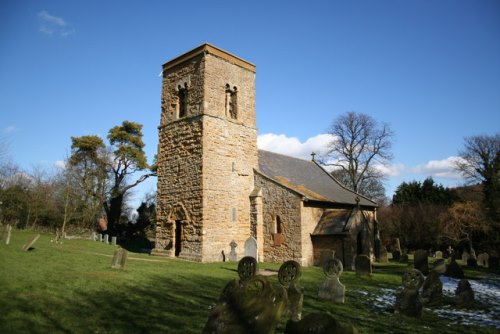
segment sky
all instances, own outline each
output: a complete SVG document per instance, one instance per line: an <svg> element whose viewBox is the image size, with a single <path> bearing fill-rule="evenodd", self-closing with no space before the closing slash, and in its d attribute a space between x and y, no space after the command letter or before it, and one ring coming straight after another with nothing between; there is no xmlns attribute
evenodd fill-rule
<svg viewBox="0 0 500 334"><path fill-rule="evenodd" d="M453 168L453 163L467 136L496 134L500 129L500 0L429 0L277 1L197 1L98 1L2 0L0 4L0 137L7 145L10 160L26 170L62 168L70 150L72 136L97 135L106 138L109 129L125 120L143 123L145 150L150 163L156 151L160 116L161 65L166 62L206 42L232 53L256 65L256 105L259 148L308 159L311 152L324 153L329 125L341 114L350 111L367 114L379 122L389 124L394 133L392 152L395 158L385 170L387 177L385 184L388 197L404 181L422 181L429 176L445 186L460 186L464 182ZM135 191L134 201L140 201L146 192L154 191L156 180L152 178Z"/></svg>

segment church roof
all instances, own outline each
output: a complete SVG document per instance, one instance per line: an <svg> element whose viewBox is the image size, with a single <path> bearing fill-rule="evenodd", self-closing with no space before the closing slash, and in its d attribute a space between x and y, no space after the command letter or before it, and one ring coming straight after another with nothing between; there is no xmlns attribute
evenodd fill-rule
<svg viewBox="0 0 500 334"><path fill-rule="evenodd" d="M356 205L358 199L361 206L377 207L376 203L363 196L358 194L342 185L329 173L314 161L309 161L267 151L258 150L259 166L259 172L265 176L286 187L300 194L309 200L339 204Z"/></svg>

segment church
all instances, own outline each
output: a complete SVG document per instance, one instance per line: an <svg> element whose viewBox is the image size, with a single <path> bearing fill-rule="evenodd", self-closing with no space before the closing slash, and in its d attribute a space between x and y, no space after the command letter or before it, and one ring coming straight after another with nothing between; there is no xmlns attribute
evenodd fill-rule
<svg viewBox="0 0 500 334"><path fill-rule="evenodd" d="M245 245L251 241L258 261L279 262L294 260L305 266L318 265L325 254L333 254L343 262L345 268L352 269L357 254L366 254L373 259L377 238L376 203L342 185L315 160L304 160L258 149L255 102L255 65L210 44L204 44L164 64L162 74L161 116L159 128L156 243L152 254L203 262L238 260L247 254Z"/></svg>

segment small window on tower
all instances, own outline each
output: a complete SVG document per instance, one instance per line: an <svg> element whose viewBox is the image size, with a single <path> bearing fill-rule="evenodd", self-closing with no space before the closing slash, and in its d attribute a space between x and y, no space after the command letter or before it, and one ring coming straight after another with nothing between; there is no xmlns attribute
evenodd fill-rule
<svg viewBox="0 0 500 334"><path fill-rule="evenodd" d="M186 116L187 114L187 101L188 95L187 82L186 84L185 82L184 87L180 85L178 87L178 117L181 118Z"/></svg>
<svg viewBox="0 0 500 334"><path fill-rule="evenodd" d="M233 119L237 119L238 117L237 102L237 87L235 86L231 89L230 85L226 84L225 88L226 104L226 116L230 116Z"/></svg>

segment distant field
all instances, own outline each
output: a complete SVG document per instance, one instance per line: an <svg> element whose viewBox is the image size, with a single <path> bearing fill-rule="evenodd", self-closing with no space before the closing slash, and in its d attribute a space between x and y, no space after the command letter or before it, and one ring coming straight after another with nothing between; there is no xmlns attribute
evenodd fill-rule
<svg viewBox="0 0 500 334"><path fill-rule="evenodd" d="M51 235L42 235L31 251L25 252L20 249L36 232L13 231L10 245L0 244L0 333L200 333L222 289L228 281L237 277L237 263L221 263L203 264L130 253L124 270L111 269L111 262L115 247L88 240L65 240L63 244L51 243ZM420 320L390 313L386 303L376 298L381 291L392 291L401 287L401 275L406 265L392 264L376 265L372 277L357 277L353 272L344 272L340 280L346 287L346 303L338 305L317 299L317 286L325 278L320 268L304 268L301 284L305 289L303 315L320 311L329 312L341 322L354 324L361 333L499 333L492 327L465 326L440 316L426 308ZM260 263L260 269L279 269L279 264ZM467 276L485 276L487 271L466 271ZM279 284L276 277L269 277L274 284ZM451 298L444 299L451 304Z"/></svg>

